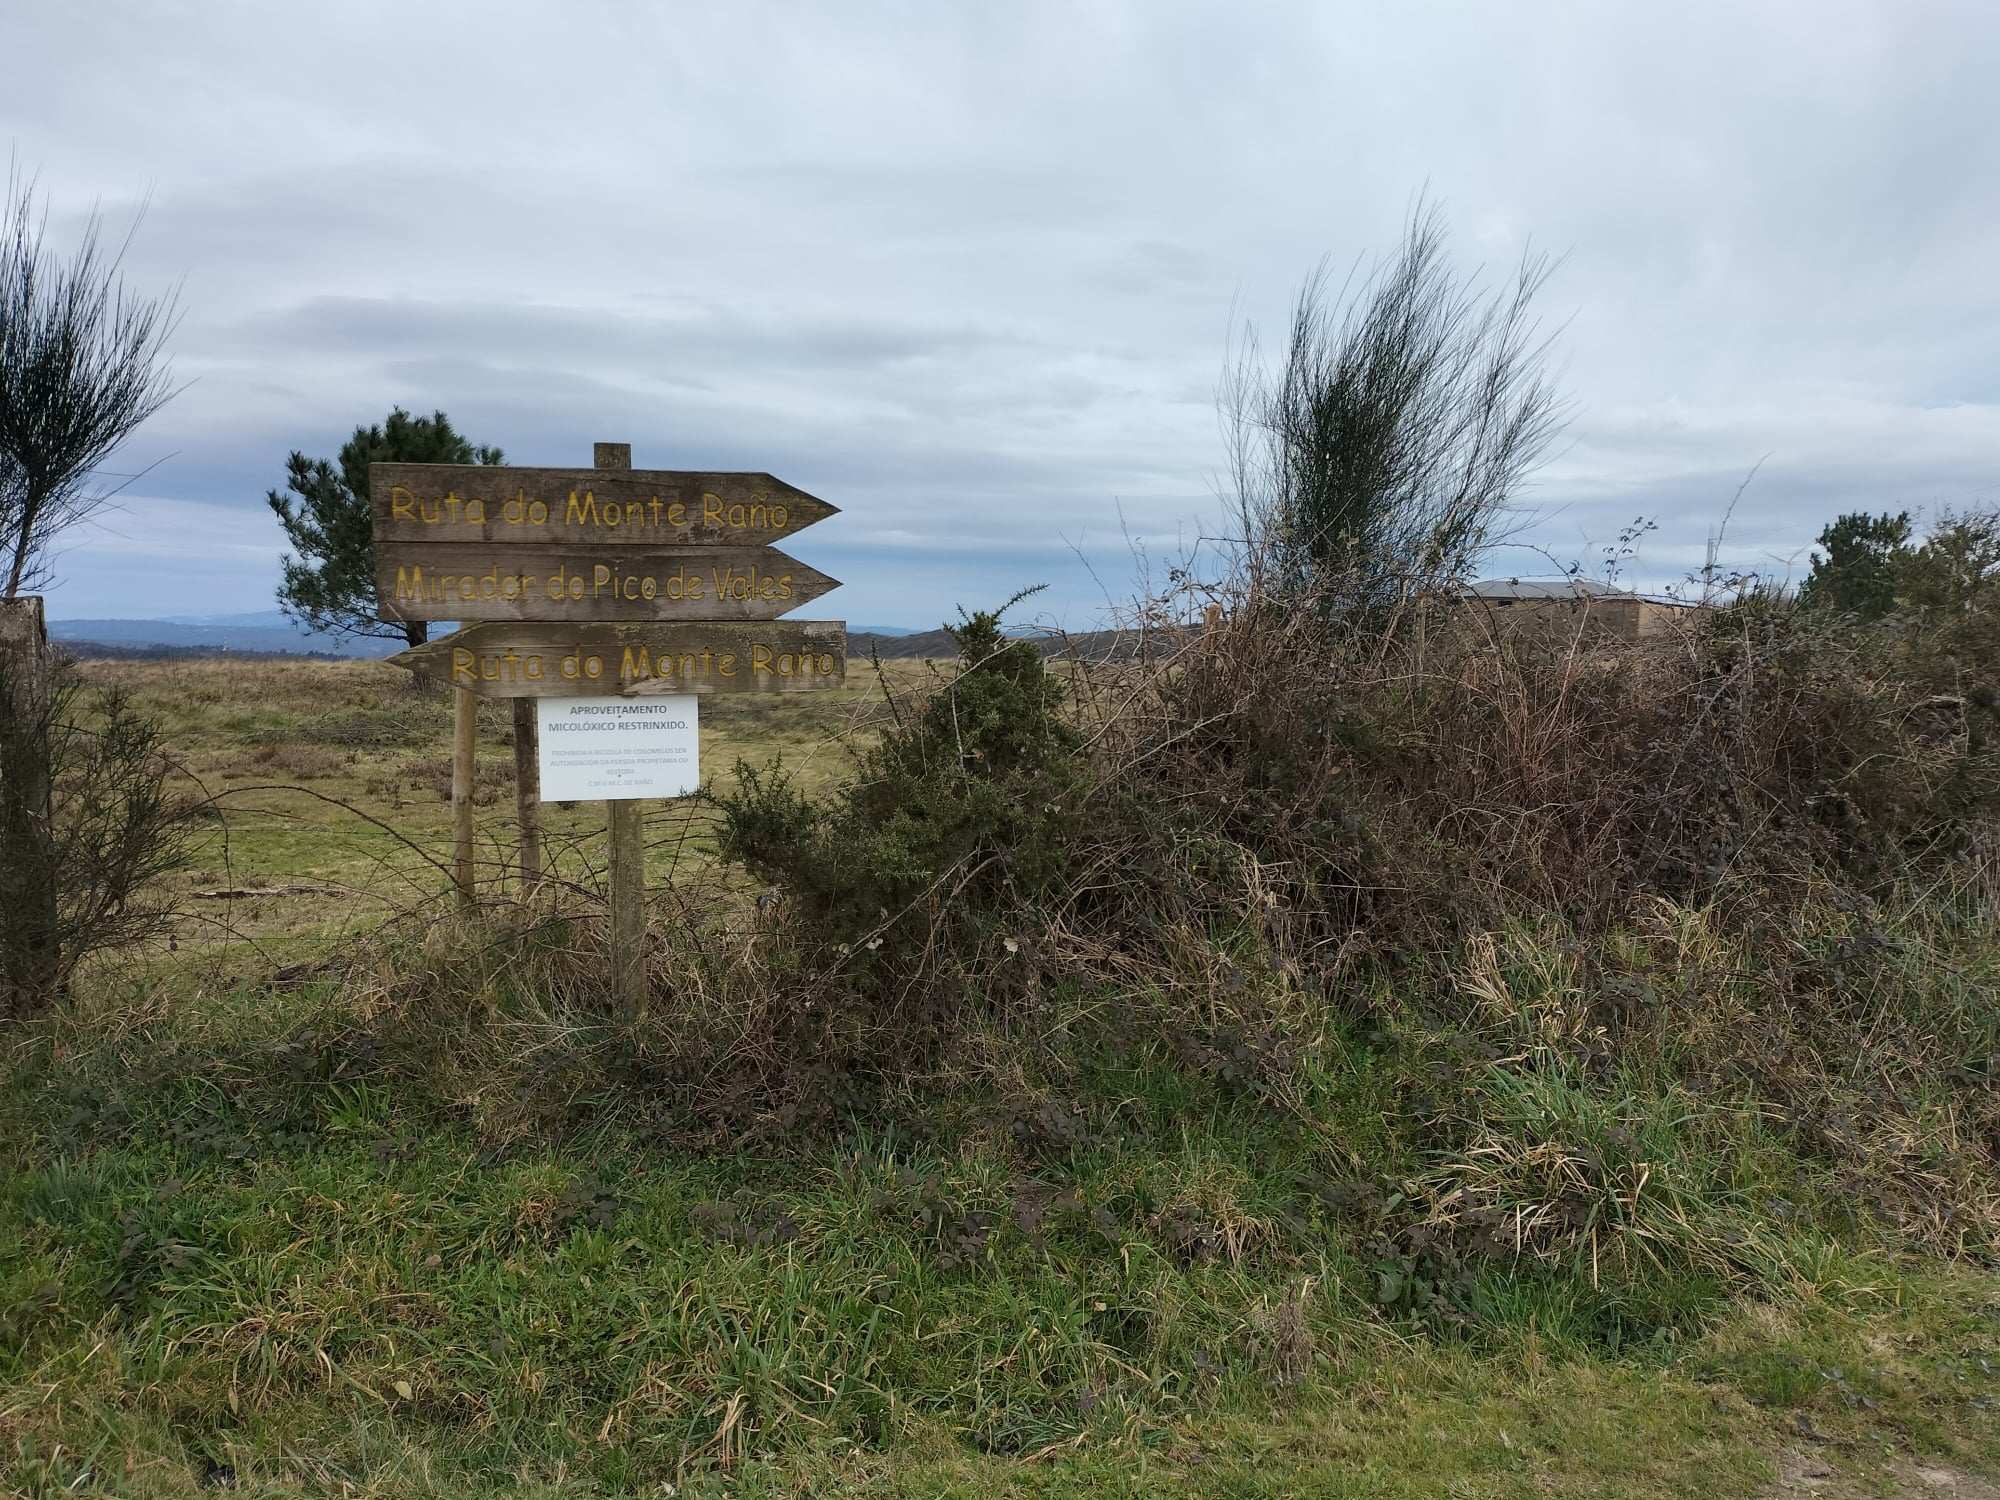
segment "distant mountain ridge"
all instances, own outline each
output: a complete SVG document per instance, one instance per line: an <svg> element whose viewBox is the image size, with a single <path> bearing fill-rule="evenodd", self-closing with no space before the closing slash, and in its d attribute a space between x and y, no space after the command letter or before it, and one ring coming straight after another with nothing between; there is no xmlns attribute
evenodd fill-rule
<svg viewBox="0 0 2000 1500"><path fill-rule="evenodd" d="M277 610L241 614L186 617L167 619L74 619L49 621L48 630L52 640L114 648L167 648L218 651L328 655L339 657L382 657L402 648L399 641L345 638L333 634L308 632Z"/></svg>
<svg viewBox="0 0 2000 1500"><path fill-rule="evenodd" d="M274 653L379 659L403 648L399 641L348 637L306 631L278 609L257 612L148 619L92 618L53 620L47 625L52 640L102 648L91 655L115 654L122 649L145 652L158 650ZM850 636L893 642L918 634L896 626L872 625L850 627ZM936 652L883 652L887 655L941 654ZM449 625L439 625L434 633L447 633Z"/></svg>

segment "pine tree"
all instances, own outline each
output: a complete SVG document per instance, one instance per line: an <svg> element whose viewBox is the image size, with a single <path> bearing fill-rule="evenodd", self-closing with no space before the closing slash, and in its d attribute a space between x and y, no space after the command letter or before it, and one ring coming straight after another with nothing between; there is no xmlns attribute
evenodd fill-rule
<svg viewBox="0 0 2000 1500"><path fill-rule="evenodd" d="M1906 512L1895 514L1844 513L1821 531L1817 544L1826 551L1813 553L1811 570L1800 591L1801 601L1873 620L1887 615L1896 608L1900 577L1917 550L1911 545L1912 517Z"/></svg>
<svg viewBox="0 0 2000 1500"><path fill-rule="evenodd" d="M281 522L295 556L283 558L278 598L283 609L311 630L406 641L411 647L425 643L429 631L426 622L386 622L377 618L372 529L369 495L369 466L376 462L397 462L498 465L504 461L501 448L475 445L458 433L442 410L427 418L413 417L398 406L380 426L358 427L339 453L337 465L293 451L287 459L288 492L268 491L267 500Z"/></svg>

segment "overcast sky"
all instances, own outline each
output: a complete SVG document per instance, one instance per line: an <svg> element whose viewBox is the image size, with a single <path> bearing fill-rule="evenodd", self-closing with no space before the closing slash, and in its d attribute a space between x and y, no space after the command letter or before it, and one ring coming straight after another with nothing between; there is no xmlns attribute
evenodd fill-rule
<svg viewBox="0 0 2000 1500"><path fill-rule="evenodd" d="M66 246L93 203L118 230L148 201L126 267L141 286L180 284L185 314L172 348L185 391L133 441L117 467L155 466L60 560L52 616L192 615L270 608L282 539L262 500L292 448L330 457L358 423L436 407L516 463L588 465L593 440L629 440L638 466L767 469L843 508L789 549L848 584L805 613L917 628L1044 581L1043 615L1081 626L1133 591L1135 544L1155 561L1223 526L1215 387L1246 320L1274 343L1302 278L1325 256L1339 270L1392 248L1419 191L1444 206L1455 260L1503 277L1530 244L1568 257L1542 296L1577 416L1529 492L1538 546L1588 561L1635 516L1658 518L1639 571L1652 584L1685 573L1760 458L1723 541L1725 559L1783 568L1838 511L1994 502L2000 488L2000 11L1990 0L1345 3L631 4L56 5L4 0L9 67L0 134L49 199L52 239ZM1496 561L1498 571L1552 571L1526 551Z"/></svg>

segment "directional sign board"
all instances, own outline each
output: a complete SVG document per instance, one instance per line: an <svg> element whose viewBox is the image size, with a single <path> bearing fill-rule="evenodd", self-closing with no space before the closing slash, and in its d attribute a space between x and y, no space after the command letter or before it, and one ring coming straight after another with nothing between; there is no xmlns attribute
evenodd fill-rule
<svg viewBox="0 0 2000 1500"><path fill-rule="evenodd" d="M548 620L767 619L786 613L838 586L834 579L771 547L680 547L445 542L412 544L384 543L375 547L379 614L388 620Z"/></svg>
<svg viewBox="0 0 2000 1500"><path fill-rule="evenodd" d="M488 696L527 697L734 691L786 692L839 685L844 677L845 631L838 621L762 625L836 587L838 582L770 545L836 512L829 504L764 473L377 463L369 469L379 614L384 620L466 622L465 630L391 658L396 664Z"/></svg>
<svg viewBox="0 0 2000 1500"><path fill-rule="evenodd" d="M839 687L845 678L845 622L780 620L767 622L636 623L481 623L389 658L389 662L488 697L581 697L724 692L782 693Z"/></svg>
<svg viewBox="0 0 2000 1500"><path fill-rule="evenodd" d="M376 463L369 470L375 544L464 542L641 546L752 546L776 543L837 512L833 506L765 473L535 468L501 466Z"/></svg>

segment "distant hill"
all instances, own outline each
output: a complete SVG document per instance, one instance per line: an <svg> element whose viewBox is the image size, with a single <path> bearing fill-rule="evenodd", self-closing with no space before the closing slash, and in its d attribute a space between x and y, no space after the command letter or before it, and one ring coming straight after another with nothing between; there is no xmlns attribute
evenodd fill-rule
<svg viewBox="0 0 2000 1500"><path fill-rule="evenodd" d="M313 655L325 657L381 657L401 649L400 643L381 640L357 640L304 631L278 610L249 613L155 619L78 619L49 621L50 638L79 648L77 654L97 655L226 652Z"/></svg>
<svg viewBox="0 0 2000 1500"><path fill-rule="evenodd" d="M164 619L85 619L50 621L49 634L80 656L169 658L227 653L309 656L323 658L380 658L401 649L400 643L381 640L355 639L305 632L276 610L257 613ZM958 648L944 629L915 632L892 626L852 626L847 637L850 661L859 665L874 655L884 660L955 657ZM1086 632L1067 637L1043 636L1044 652L1099 656L1129 654L1136 639L1111 632Z"/></svg>
<svg viewBox="0 0 2000 1500"><path fill-rule="evenodd" d="M271 651L198 645L188 646L115 644L89 640L60 640L61 653L75 660L162 661L227 659L249 661L322 661L363 660L372 658L344 657L321 651Z"/></svg>
<svg viewBox="0 0 2000 1500"><path fill-rule="evenodd" d="M78 648L74 654L97 656L138 655L197 655L212 652L309 655L327 657L385 657L403 648L398 641L347 638L303 630L280 610L151 619L70 619L49 621L50 638ZM854 626L854 632L889 642L913 637L908 629L886 625ZM937 650L885 652L883 656L940 654ZM923 639L944 641L943 652L949 654L949 643L940 632L928 632ZM434 627L434 636L449 631L449 623Z"/></svg>
<svg viewBox="0 0 2000 1500"><path fill-rule="evenodd" d="M866 662L872 654L884 660L955 656L958 650L948 634L942 630L889 634L874 630L858 630L850 628L847 638L850 664Z"/></svg>

